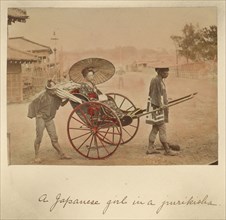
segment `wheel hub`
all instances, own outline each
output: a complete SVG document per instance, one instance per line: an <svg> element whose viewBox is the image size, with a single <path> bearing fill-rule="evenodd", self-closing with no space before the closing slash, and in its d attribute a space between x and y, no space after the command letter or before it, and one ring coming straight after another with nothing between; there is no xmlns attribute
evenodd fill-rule
<svg viewBox="0 0 226 220"><path fill-rule="evenodd" d="M97 133L98 129L97 127L93 127L92 129L92 133L95 134Z"/></svg>

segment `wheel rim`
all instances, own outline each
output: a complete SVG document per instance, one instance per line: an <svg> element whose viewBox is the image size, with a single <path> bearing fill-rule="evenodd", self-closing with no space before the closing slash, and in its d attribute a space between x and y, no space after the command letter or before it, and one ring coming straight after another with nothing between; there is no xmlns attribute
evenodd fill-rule
<svg viewBox="0 0 226 220"><path fill-rule="evenodd" d="M132 111L136 109L136 108L132 101L125 96L117 93L108 93L107 96L109 96L114 99L115 102L118 108L119 108L123 111ZM139 127L139 122L140 122L139 118L135 118L131 124L126 126L123 126L122 129L122 137L121 144L123 144L127 143L133 139L137 132Z"/></svg>
<svg viewBox="0 0 226 220"><path fill-rule="evenodd" d="M87 158L94 159L103 159L110 156L115 152L119 145L121 141L122 137L122 128L121 123L117 115L107 106L101 103L95 102L86 102L76 107L71 113L69 117L67 125L68 137L72 146L78 153Z"/></svg>

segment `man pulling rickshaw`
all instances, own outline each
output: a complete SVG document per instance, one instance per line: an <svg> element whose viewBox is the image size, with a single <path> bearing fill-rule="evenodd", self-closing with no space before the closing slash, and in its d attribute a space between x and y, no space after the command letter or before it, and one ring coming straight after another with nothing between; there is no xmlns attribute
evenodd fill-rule
<svg viewBox="0 0 226 220"><path fill-rule="evenodd" d="M156 139L157 134L159 133L159 138L164 150L165 150L165 155L174 156L178 154L178 152L173 151L171 148L178 151L180 150L180 146L178 145L170 145L167 140L166 127L165 123L168 123L168 107L163 108L163 107L168 105L168 101L166 87L164 80L168 77L169 72L169 68L165 66L167 65L162 64L158 64L160 65L156 65L155 70L157 72L157 76L152 79L150 84L149 93L148 111L152 109L153 110L160 108L162 110L154 112L153 112L146 121L148 124L152 124L152 129L149 136L149 141L148 145L147 154L157 154L161 152L157 151L159 150L154 148L154 144Z"/></svg>

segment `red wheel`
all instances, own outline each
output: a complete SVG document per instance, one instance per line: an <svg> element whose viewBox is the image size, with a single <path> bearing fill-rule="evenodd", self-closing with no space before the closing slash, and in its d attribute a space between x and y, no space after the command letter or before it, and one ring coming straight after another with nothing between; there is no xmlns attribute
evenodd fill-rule
<svg viewBox="0 0 226 220"><path fill-rule="evenodd" d="M73 148L84 157L92 159L103 159L110 156L115 152L119 145L121 141L122 135L122 128L121 123L117 115L107 106L101 103L95 102L86 102L81 104L74 108L70 115L68 120L67 127L68 137Z"/></svg>
<svg viewBox="0 0 226 220"><path fill-rule="evenodd" d="M122 110L122 111L126 113L126 112L135 110L136 108L132 101L125 96L117 93L108 93L106 95L112 98L115 102L118 108ZM137 132L139 127L139 118L135 118L137 119L133 119L132 123L126 126L123 126L122 129L122 137L121 144L123 144L127 143L133 139Z"/></svg>

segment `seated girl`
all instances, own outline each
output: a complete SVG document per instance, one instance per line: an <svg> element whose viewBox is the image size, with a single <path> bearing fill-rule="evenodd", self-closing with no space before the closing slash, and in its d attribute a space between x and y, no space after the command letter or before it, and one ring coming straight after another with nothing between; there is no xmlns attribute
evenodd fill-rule
<svg viewBox="0 0 226 220"><path fill-rule="evenodd" d="M79 89L79 93L84 96L88 98L91 101L100 101L106 105L110 108L115 111L119 118L121 118L126 115L119 109L114 101L109 99L108 97L99 90L97 88L94 83L94 71L91 69L87 68L83 70L82 69L82 74L86 82L81 83L81 87Z"/></svg>

